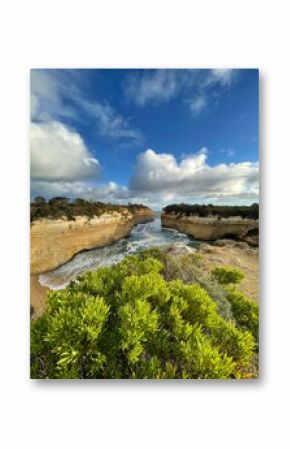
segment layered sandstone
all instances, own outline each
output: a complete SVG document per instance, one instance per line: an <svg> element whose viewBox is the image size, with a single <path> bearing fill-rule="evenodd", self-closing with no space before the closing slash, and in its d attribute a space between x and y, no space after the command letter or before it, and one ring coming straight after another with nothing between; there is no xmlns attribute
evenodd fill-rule
<svg viewBox="0 0 290 449"><path fill-rule="evenodd" d="M41 219L33 222L31 226L30 261L30 266L31 274L36 275L56 268L68 261L76 254L84 250L88 250L109 245L127 236L135 225L139 223L143 223L154 219L154 213L150 208L145 208L137 210L134 214L129 211L106 213L98 217L89 218L85 216L75 217L75 220L61 219L54 220L46 219Z"/></svg>
<svg viewBox="0 0 290 449"><path fill-rule="evenodd" d="M258 236L259 224L258 220L248 219L239 217L219 218L213 216L205 217L201 217L194 215L190 216L162 213L161 218L162 226L169 228L173 228L190 236L198 240L211 241L224 238L229 238L244 241L254 246L258 245Z"/></svg>

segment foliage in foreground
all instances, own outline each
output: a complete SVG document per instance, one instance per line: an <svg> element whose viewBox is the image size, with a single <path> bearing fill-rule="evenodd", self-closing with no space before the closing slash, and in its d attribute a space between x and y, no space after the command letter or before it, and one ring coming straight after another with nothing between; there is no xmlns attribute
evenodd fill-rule
<svg viewBox="0 0 290 449"><path fill-rule="evenodd" d="M101 268L94 272L85 274L65 290L50 292L46 311L42 316L32 321L31 328L31 377L36 378L217 378L221 379L251 377L250 368L256 346L255 338L252 333L252 323L245 320L239 323L223 318L218 311L218 305L198 283L186 284L179 279L165 280L164 275L165 267L159 252L154 250L138 256L129 256L116 266ZM238 314L240 304L236 296L232 294L230 300ZM247 315L247 310L243 310L243 314Z"/></svg>

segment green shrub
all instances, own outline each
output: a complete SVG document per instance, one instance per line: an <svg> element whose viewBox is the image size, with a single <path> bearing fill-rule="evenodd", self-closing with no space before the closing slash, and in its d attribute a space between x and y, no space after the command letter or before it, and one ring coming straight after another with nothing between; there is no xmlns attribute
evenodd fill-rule
<svg viewBox="0 0 290 449"><path fill-rule="evenodd" d="M197 283L206 290L209 295L217 304L219 313L227 320L234 319L231 310L231 305L227 299L227 293L223 287L215 280L206 275L201 268L202 257L197 254L190 254L178 257L166 256L164 274L166 279L169 280L179 279L188 284Z"/></svg>
<svg viewBox="0 0 290 449"><path fill-rule="evenodd" d="M258 304L249 298L248 298L241 292L236 290L236 289L232 287L227 289L228 293L227 298L231 305L234 316L237 324L240 328L251 331L257 343L258 342L259 332L259 308Z"/></svg>
<svg viewBox="0 0 290 449"><path fill-rule="evenodd" d="M188 285L180 280L166 280L162 275L164 267L161 261L151 257L153 252L127 257L120 264L107 268L101 268L94 272L85 274L63 291L49 292L47 308L42 316L33 320L31 326L31 377L36 378L152 378L156 379L171 378L240 378L248 371L254 353L255 343L251 333L237 328L234 323L226 320L220 315L218 305L199 284Z"/></svg>
<svg viewBox="0 0 290 449"><path fill-rule="evenodd" d="M217 267L212 270L213 277L221 284L224 285L231 284L236 284L240 282L244 277L244 274L238 270L233 268L224 266L225 267Z"/></svg>
<svg viewBox="0 0 290 449"><path fill-rule="evenodd" d="M165 206L162 210L167 214L183 215L187 216L196 215L201 217L214 216L221 218L227 218L235 216L240 216L243 218L253 219L257 220L259 217L259 204L255 203L249 206L233 206L223 205L201 204L193 204L193 205L181 203L182 204L173 204Z"/></svg>

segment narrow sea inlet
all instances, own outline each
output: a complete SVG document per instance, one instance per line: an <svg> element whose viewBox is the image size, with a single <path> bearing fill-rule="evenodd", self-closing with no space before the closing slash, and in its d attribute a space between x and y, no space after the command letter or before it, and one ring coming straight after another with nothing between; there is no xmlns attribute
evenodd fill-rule
<svg viewBox="0 0 290 449"><path fill-rule="evenodd" d="M87 271L95 270L99 266L109 266L122 260L125 256L139 252L141 250L154 246L170 245L175 242L183 243L189 246L195 247L199 246L199 242L182 233L174 229L162 228L160 218L161 212L155 212L155 220L144 224L139 224L135 226L129 236L110 246L104 247L82 252L73 257L70 261L58 268L49 272L43 274L39 276L39 280L40 284L54 290L64 289L70 281L74 279L79 275Z"/></svg>

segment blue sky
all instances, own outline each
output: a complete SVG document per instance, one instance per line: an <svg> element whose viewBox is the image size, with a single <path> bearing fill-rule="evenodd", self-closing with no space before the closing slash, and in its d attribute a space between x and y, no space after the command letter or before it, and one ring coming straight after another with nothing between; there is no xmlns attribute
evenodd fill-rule
<svg viewBox="0 0 290 449"><path fill-rule="evenodd" d="M142 202L157 208L172 202L190 202L226 204L249 204L258 200L258 69L231 70L227 69L199 70L116 70L107 69L57 70L31 70L31 194L49 197L56 195L79 196L96 200L119 203Z"/></svg>

